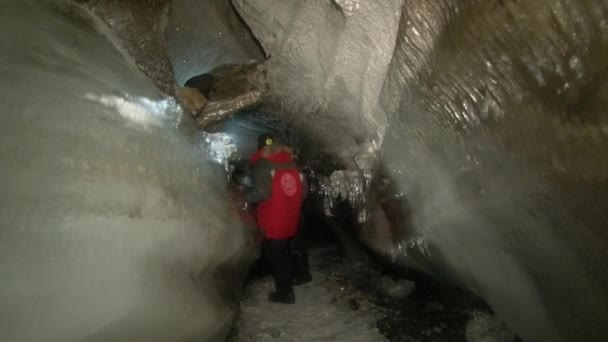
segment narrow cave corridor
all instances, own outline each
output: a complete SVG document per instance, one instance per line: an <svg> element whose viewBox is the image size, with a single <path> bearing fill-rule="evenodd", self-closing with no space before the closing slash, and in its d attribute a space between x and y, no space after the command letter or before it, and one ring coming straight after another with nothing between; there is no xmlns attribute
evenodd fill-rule
<svg viewBox="0 0 608 342"><path fill-rule="evenodd" d="M269 302L266 296L274 290L270 267L263 258L258 259L248 274L239 308L228 341L235 342L260 341L466 341L481 341L488 338L515 341L516 337L494 314L482 299L469 292L414 270L394 265L391 261L370 250L354 236L359 214L352 204L353 198L332 197L332 187L351 185L335 179L332 183L328 178L343 167L330 159L301 160L297 158L310 181L311 193L304 203L299 233L293 248L296 253L305 253L313 280L295 287L296 305L286 305ZM287 142L299 155L307 137L290 136L294 131L281 125L280 119L269 113L247 110L208 128L220 137L214 146L220 156L232 153L227 166L231 184L239 184L245 173L240 170L255 150L257 137L264 133L272 133L276 141ZM382 207L389 220L401 221L404 214L398 201L386 201ZM254 221L249 210L243 210L239 216L242 221L250 223ZM395 226L390 238L396 241L399 230ZM230 190L238 197L239 190Z"/></svg>
<svg viewBox="0 0 608 342"><path fill-rule="evenodd" d="M608 207L608 115L608 2L603 0L515 1L449 0L425 1L399 0L25 0L0 2L0 76L0 275L0 330L5 341L543 341L602 341L608 331ZM270 276L256 272L261 243L255 220L238 187L239 171L256 148L257 136L269 131L290 148L308 181L310 195L304 205L301 235L307 246L313 281L297 287L295 305L270 304L265 298L273 286Z"/></svg>

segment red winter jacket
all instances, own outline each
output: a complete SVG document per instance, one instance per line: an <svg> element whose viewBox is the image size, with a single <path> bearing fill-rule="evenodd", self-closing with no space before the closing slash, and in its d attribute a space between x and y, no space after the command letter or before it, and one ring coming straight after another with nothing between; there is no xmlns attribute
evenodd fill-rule
<svg viewBox="0 0 608 342"><path fill-rule="evenodd" d="M244 195L248 202L258 203L257 210L257 219L259 227L263 230L267 239L284 239L296 236L303 198L306 193L302 175L296 165L289 150L281 145L271 145L257 151L250 159L253 169L253 188Z"/></svg>

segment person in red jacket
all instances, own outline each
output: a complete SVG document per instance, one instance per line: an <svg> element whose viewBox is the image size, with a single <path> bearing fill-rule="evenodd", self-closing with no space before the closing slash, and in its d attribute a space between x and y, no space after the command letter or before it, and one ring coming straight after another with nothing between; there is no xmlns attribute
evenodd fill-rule
<svg viewBox="0 0 608 342"><path fill-rule="evenodd" d="M276 291L269 295L269 301L290 304L295 303L295 297L292 286L291 271L291 243L297 232L303 199L306 195L306 188L303 174L301 173L294 160L290 149L283 145L275 143L273 137L269 134L262 134L258 140L258 151L251 156L250 161L252 169L252 188L245 192L245 200L250 203L257 203L257 224L264 234L263 257L270 265L275 284Z"/></svg>

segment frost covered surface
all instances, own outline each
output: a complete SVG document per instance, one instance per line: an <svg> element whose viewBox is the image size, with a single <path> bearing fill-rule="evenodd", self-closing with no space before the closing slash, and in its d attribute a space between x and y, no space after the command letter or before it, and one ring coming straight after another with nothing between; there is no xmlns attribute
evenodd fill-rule
<svg viewBox="0 0 608 342"><path fill-rule="evenodd" d="M555 340L602 339L608 322L608 271L600 266L608 260L605 231L608 166L600 157L608 152L608 137L604 131L607 120L603 109L608 98L604 55L608 49L605 2L591 1L472 3L444 1L431 4L406 2L396 50L381 102L394 118L385 139L384 160L398 191L403 191L410 205L411 238L421 233L429 246L429 254L410 253L411 257L424 264L427 270L455 280L483 296L503 320L526 340ZM581 75L569 62L575 57L583 61L585 73Z"/></svg>
<svg viewBox="0 0 608 342"><path fill-rule="evenodd" d="M318 283L313 283L296 289L296 305L284 305L268 302L267 295L274 290L271 278L266 278L264 282L256 285L241 304L240 320L238 321L239 337L234 340L235 342L292 341L326 341L347 342L351 341L366 342L387 341L378 331L374 317L364 312L354 312L348 309L340 308L335 302L335 295ZM313 273L313 277L320 275Z"/></svg>
<svg viewBox="0 0 608 342"><path fill-rule="evenodd" d="M237 152L238 148L231 137L228 134L220 132L218 133L209 133L203 132L203 136L205 143L201 145L203 149L208 149L210 155L213 160L222 165L226 165L232 156Z"/></svg>
<svg viewBox="0 0 608 342"><path fill-rule="evenodd" d="M352 157L367 147L366 142L374 140L380 141L386 126L386 120L379 106L378 100L392 56L400 17L401 0L375 1L358 1L359 7L352 15L346 17L334 1L234 0L234 4L270 58L266 63L270 88L267 104L283 113L299 127L315 127L310 134L318 141L321 148L343 159L343 162L355 167Z"/></svg>
<svg viewBox="0 0 608 342"><path fill-rule="evenodd" d="M487 313L473 312L471 320L467 323L466 330L466 338L468 342L514 342L516 339L512 332L510 332L496 316Z"/></svg>
<svg viewBox="0 0 608 342"><path fill-rule="evenodd" d="M345 14L349 16L354 14L360 7L360 5L359 0L335 0L336 4L338 4L342 9Z"/></svg>
<svg viewBox="0 0 608 342"><path fill-rule="evenodd" d="M116 37L111 40L118 49L125 52L128 56L147 77L154 82L157 87L168 95L174 95L175 81L172 67L166 52L164 32L167 21L167 14L169 10L170 0L133 0L127 1L105 0L73 0L73 2L78 3L89 9L99 18L97 24L100 29L112 33Z"/></svg>
<svg viewBox="0 0 608 342"><path fill-rule="evenodd" d="M206 1L190 0L172 1L166 32L168 53L179 85L183 84L191 77L209 72L214 68L223 64L245 63L263 60L263 54L255 39L232 8L229 0L210 0Z"/></svg>
<svg viewBox="0 0 608 342"><path fill-rule="evenodd" d="M170 127L177 128L181 122L183 113L176 103L172 98L156 100L144 97L133 98L128 95L123 96L107 95L99 95L88 93L84 96L90 100L108 107L108 114L111 115L115 113L132 122L142 127L156 126L159 127Z"/></svg>
<svg viewBox="0 0 608 342"><path fill-rule="evenodd" d="M295 115L294 122L310 126L329 152L342 157L351 170L359 169L353 159L378 132L383 143L382 166L395 197L402 196L395 206L378 205L360 235L385 254L397 251L397 260L458 283L483 296L502 319L526 340L598 340L604 338L608 324L608 254L606 232L608 193L608 134L605 110L608 99L606 54L608 50L607 2L594 0L532 1L361 1L359 9L347 16L331 1L307 2L260 0L235 0L235 4L267 53L271 94L268 100Z"/></svg>
<svg viewBox="0 0 608 342"><path fill-rule="evenodd" d="M222 168L210 159L208 146L202 141L192 122L173 104L160 97L157 88L131 65L85 20L68 17L54 2L20 1L0 5L2 36L0 95L1 110L0 121L1 162L0 177L0 274L4 275L0 287L0 326L3 341L170 341L180 340L221 341L228 331L239 297L242 278L253 256L254 246L251 231L238 220L238 209L230 205Z"/></svg>
<svg viewBox="0 0 608 342"><path fill-rule="evenodd" d="M313 282L296 288L296 304L285 306L268 302L266 295L274 289L270 277L252 280L246 287L230 342L255 341L384 341L407 342L446 341L466 341L465 329L469 330L471 338L495 338L506 337L508 332L496 317L486 313L487 308L481 305L466 292L424 277L417 277L415 282L401 278L395 278L383 273L375 262L368 260L355 262L351 259L344 258L335 247L316 247L309 250ZM475 340L469 342L488 342L481 339ZM497 339L502 342L513 342L506 339Z"/></svg>
<svg viewBox="0 0 608 342"><path fill-rule="evenodd" d="M327 275L320 272L318 264L320 256L318 250L313 253L311 267L313 282L295 288L296 305L285 305L269 302L267 298L268 294L273 291L272 279L268 277L251 283L246 291L245 299L241 302L241 311L235 327L237 333L231 342L255 342L272 341L281 342L300 341L375 342L388 341L385 337L381 335L376 326L376 321L380 313L372 307L359 311L353 311L348 304L341 303L339 291L331 281L327 279Z"/></svg>

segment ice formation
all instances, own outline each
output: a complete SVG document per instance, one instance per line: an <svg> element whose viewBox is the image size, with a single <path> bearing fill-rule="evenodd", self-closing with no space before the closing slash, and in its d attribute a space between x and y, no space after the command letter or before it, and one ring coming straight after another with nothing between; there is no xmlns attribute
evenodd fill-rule
<svg viewBox="0 0 608 342"><path fill-rule="evenodd" d="M173 98L155 100L144 97L132 98L128 95L123 96L107 95L99 95L88 93L84 96L90 100L108 107L110 115L115 113L121 116L127 120L143 127L155 126L160 127L172 126L177 129L182 119L182 112Z"/></svg>
<svg viewBox="0 0 608 342"><path fill-rule="evenodd" d="M244 26L228 0L209 0L205 1L191 0L172 1L166 29L168 55L171 61L178 84L183 84L191 77L209 72L219 65L230 64L246 63L263 59L263 53L248 29Z"/></svg>
<svg viewBox="0 0 608 342"><path fill-rule="evenodd" d="M212 159L218 163L227 167L228 163L233 155L236 153L238 148L231 137L228 134L220 132L218 133L209 133L203 132L202 134L206 143L202 144L202 148L208 150L210 155Z"/></svg>
<svg viewBox="0 0 608 342"><path fill-rule="evenodd" d="M125 26L64 15L57 2L26 0L2 5L2 71L1 180L3 238L0 244L2 273L12 275L0 285L3 314L0 326L9 339L77 340L88 336L105 340L160 333L159 338L194 336L216 342L233 315L226 300L236 294L208 277L237 278L247 254L248 233L231 217L220 166L213 163L188 118L161 111L169 120L158 120L137 114L138 100L163 101L156 89L171 93L173 75L181 83L222 63L241 63L267 56L269 92L263 99L265 109L284 114L284 121L309 136L301 156L331 155L341 162L343 174L333 177L367 183L370 190L383 183L383 190L373 194L343 181L333 192L366 201L358 234L381 253L397 256L395 260L458 283L483 297L507 325L527 341L602 340L608 325L608 236L604 227L608 221L607 102L608 3L598 0L522 1L443 0L435 1L378 0L332 1L233 0L234 7L252 31L245 29L228 1L175 0L167 13L162 1L132 1L119 6ZM149 21L133 28L127 20L143 20L130 5L151 3ZM99 15L96 5L113 1L79 1ZM166 46L158 42L166 19ZM364 177L346 177L355 171ZM119 37L107 38L112 29ZM194 319L175 321L184 315Z"/></svg>
<svg viewBox="0 0 608 342"><path fill-rule="evenodd" d="M0 275L0 328L3 341L175 341L179 340L220 341L228 333L239 297L243 278L255 252L253 230L239 220L239 209L229 199L222 167L211 160L212 149L200 135L191 119L183 115L175 103L161 96L155 86L137 70L83 17L73 18L59 2L25 0L0 4L2 36L0 95L1 110L0 139L0 203Z"/></svg>
<svg viewBox="0 0 608 342"><path fill-rule="evenodd" d="M278 0L234 0L237 9L271 58L267 63L271 85L270 105L279 104L293 114L295 125L309 125L327 153L341 157L350 170L358 170L354 158L368 140L382 141L381 165L390 185L376 204L366 225L361 226L360 236L382 253L398 252L397 262L409 264L460 284L482 296L511 328L528 341L602 340L608 324L608 284L606 236L608 180L606 115L603 110L608 100L605 55L608 50L607 2L598 0L528 1L361 1L356 15L346 16L330 2L286 2ZM337 190L348 193L348 186Z"/></svg>
<svg viewBox="0 0 608 342"><path fill-rule="evenodd" d="M345 14L349 16L352 15L359 9L360 5L359 0L335 0L336 4L337 4L341 7Z"/></svg>

